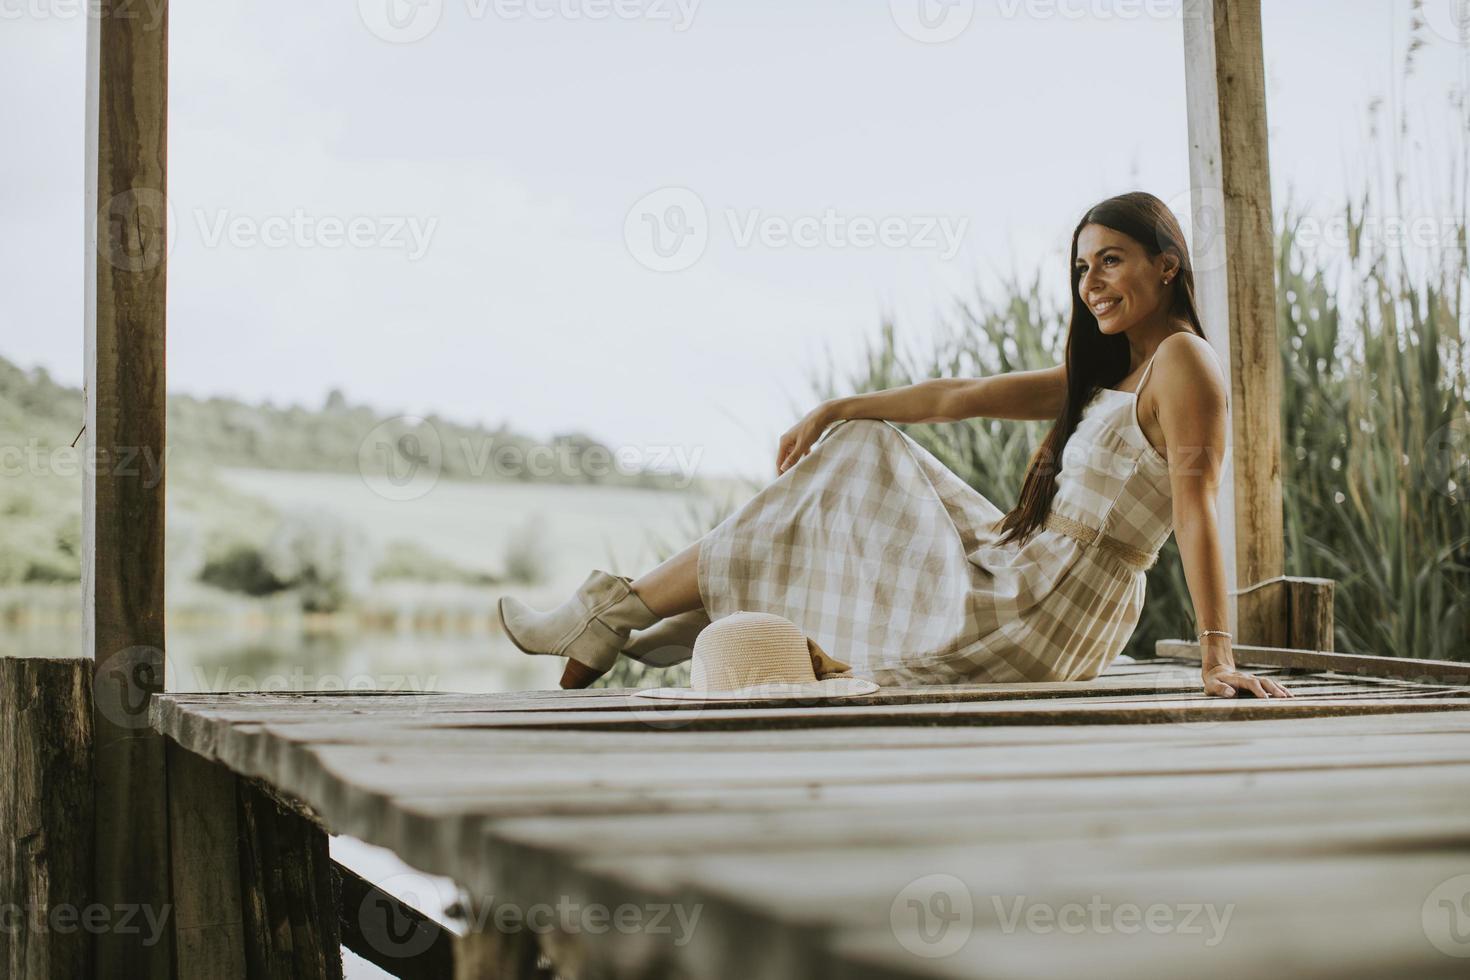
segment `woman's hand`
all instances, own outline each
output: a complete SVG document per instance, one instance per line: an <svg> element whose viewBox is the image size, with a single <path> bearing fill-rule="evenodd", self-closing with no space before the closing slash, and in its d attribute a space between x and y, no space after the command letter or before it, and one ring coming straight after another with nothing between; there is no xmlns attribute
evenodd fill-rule
<svg viewBox="0 0 1470 980"><path fill-rule="evenodd" d="M779 442L777 462L777 476L782 474L809 452L812 446L835 419L832 417L830 404L823 403L811 411L783 434Z"/></svg>
<svg viewBox="0 0 1470 980"><path fill-rule="evenodd" d="M1202 668L1202 675L1206 693L1213 696L1224 697L1233 697L1242 689L1259 698L1288 698L1293 696L1290 692L1270 678L1261 678L1247 672L1238 670L1233 664L1220 664Z"/></svg>

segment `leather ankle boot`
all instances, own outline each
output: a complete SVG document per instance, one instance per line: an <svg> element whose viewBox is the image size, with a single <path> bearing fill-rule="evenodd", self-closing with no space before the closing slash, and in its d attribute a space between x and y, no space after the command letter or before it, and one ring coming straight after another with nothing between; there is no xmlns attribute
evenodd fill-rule
<svg viewBox="0 0 1470 980"><path fill-rule="evenodd" d="M507 636L518 649L527 654L561 656L569 658L561 683L562 688L581 688L589 685L614 665L632 630L648 628L660 619L630 587L631 579L594 569L571 597L553 610L540 612L511 597L502 597L498 603L498 610Z"/></svg>

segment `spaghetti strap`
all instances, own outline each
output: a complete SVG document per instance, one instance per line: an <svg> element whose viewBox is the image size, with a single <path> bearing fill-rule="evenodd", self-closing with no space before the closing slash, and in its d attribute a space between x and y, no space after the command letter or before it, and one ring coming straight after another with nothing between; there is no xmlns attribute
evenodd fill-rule
<svg viewBox="0 0 1470 980"><path fill-rule="evenodd" d="M1133 391L1136 394L1140 393L1143 387L1146 382L1157 354L1157 350L1150 357L1140 378Z"/></svg>

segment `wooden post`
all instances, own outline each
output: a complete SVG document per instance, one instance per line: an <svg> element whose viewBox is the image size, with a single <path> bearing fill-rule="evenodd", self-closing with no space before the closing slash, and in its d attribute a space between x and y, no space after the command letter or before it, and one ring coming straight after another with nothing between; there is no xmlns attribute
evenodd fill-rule
<svg viewBox="0 0 1470 980"><path fill-rule="evenodd" d="M1219 507L1222 534L1234 540L1234 554L1227 549L1227 578L1245 588L1285 572L1281 467L1281 377L1276 322L1275 268L1260 0L1184 0L1184 34L1196 279L1202 319L1230 377L1231 457ZM1260 643L1285 620L1284 593L1269 589L1233 611L1236 643Z"/></svg>
<svg viewBox="0 0 1470 980"><path fill-rule="evenodd" d="M165 914L170 905L163 739L148 727L147 700L163 685L166 215L167 4L102 0L88 9L86 102L85 457L82 573L87 652L94 658L95 804L96 863L93 902ZM137 933L115 930L97 936L96 975L102 977L168 978L172 959L172 938L148 946Z"/></svg>
<svg viewBox="0 0 1470 980"><path fill-rule="evenodd" d="M1335 649L1333 604L1335 583L1332 579L1280 576L1239 591L1238 599L1243 617L1248 613L1262 622L1262 634L1255 640L1255 645L1325 652L1331 652ZM1267 618L1276 615L1277 610L1281 611L1281 618Z"/></svg>
<svg viewBox="0 0 1470 980"><path fill-rule="evenodd" d="M168 741L167 746L172 885L174 898L173 926L175 937L178 977L240 978L245 976L245 942L240 873L240 838L237 820L237 777L224 767L211 762Z"/></svg>
<svg viewBox="0 0 1470 980"><path fill-rule="evenodd" d="M235 779L237 787L241 901L244 924L246 972L250 978L294 977L304 980L342 980L343 975L336 889L326 834L319 826L279 805L246 780Z"/></svg>
<svg viewBox="0 0 1470 980"><path fill-rule="evenodd" d="M93 875L92 822L93 776L91 662L85 659L0 658L0 862L0 975L12 978L87 977L93 971L93 935L109 922L85 917L98 913L90 899Z"/></svg>

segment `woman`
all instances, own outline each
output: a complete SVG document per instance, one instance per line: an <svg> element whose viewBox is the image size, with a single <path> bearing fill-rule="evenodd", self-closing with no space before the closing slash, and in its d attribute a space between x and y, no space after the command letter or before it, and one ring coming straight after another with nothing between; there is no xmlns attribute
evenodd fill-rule
<svg viewBox="0 0 1470 980"><path fill-rule="evenodd" d="M568 656L562 687L585 687L612 666L621 652L642 659L673 651L687 657L694 630L740 608L785 615L862 677L893 685L1092 679L1123 650L1143 611L1145 572L1172 531L1177 539L1200 633L1203 689L1214 696L1290 697L1277 682L1235 669L1227 626L1226 581L1214 504L1225 448L1227 390L1196 311L1192 268L1181 230L1169 209L1155 196L1138 191L1109 199L1090 209L1074 230L1071 251L1072 315L1063 365L981 379L939 379L824 402L780 438L776 479L694 544L636 580L595 571L563 606L541 614L507 598L499 606L508 637L524 652ZM1017 506L1005 514L891 423L944 422L973 418L1054 419L1054 427L1031 461Z"/></svg>

